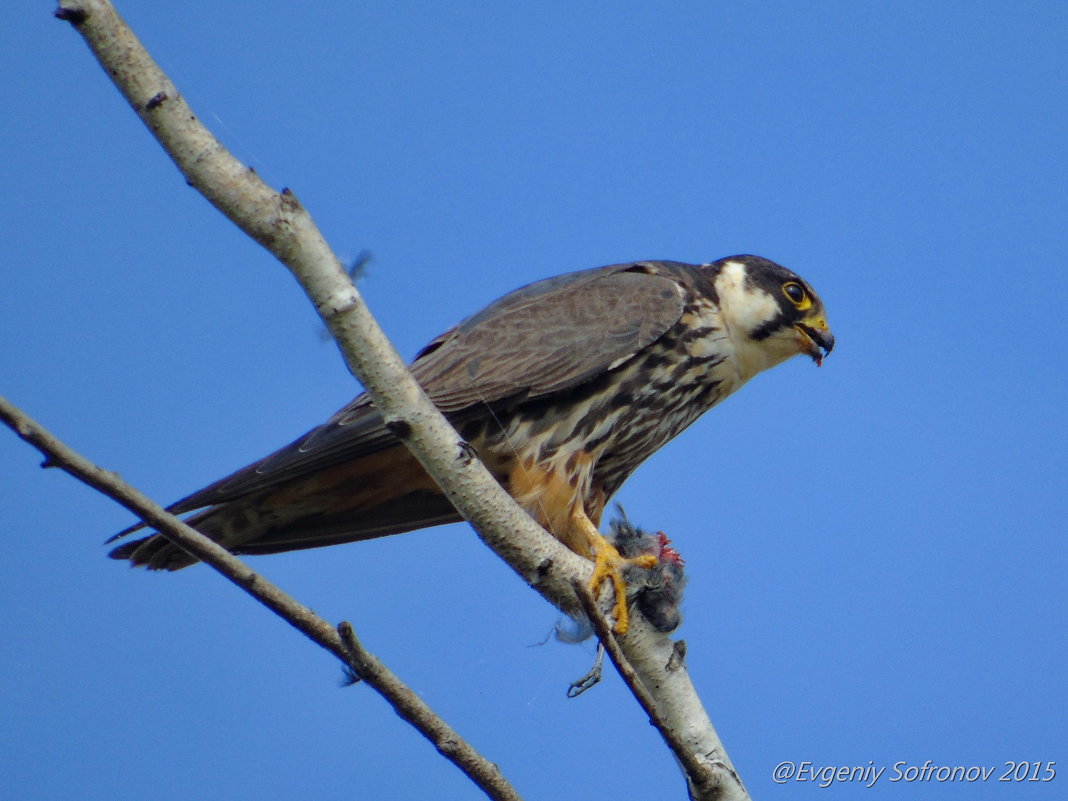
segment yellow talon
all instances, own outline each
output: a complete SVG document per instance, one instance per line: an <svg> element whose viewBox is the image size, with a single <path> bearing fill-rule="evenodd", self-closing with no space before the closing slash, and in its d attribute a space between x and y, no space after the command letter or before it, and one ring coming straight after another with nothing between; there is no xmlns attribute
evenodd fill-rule
<svg viewBox="0 0 1068 801"><path fill-rule="evenodd" d="M595 558L594 571L588 586L591 593L597 598L601 582L607 578L611 581L615 597L612 613L614 619L613 632L619 635L625 634L629 627L629 614L626 585L623 574L624 569L631 565L647 568L655 566L657 562L655 555L647 554L632 558L626 558L620 555L617 549L597 531L590 539Z"/></svg>
<svg viewBox="0 0 1068 801"><path fill-rule="evenodd" d="M632 558L623 557L611 542L606 540L580 504L571 511L571 523L575 530L585 542L594 560L594 571L587 588L596 599L599 595L601 582L608 578L611 582L615 599L611 614L614 619L613 632L619 635L625 634L629 627L629 611L627 601L627 590L623 572L626 567L631 566L649 568L657 565L657 557L650 553Z"/></svg>

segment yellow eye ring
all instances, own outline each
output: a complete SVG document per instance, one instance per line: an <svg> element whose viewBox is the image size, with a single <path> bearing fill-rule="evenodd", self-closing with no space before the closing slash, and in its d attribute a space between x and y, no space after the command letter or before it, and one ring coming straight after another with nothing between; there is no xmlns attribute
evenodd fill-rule
<svg viewBox="0 0 1068 801"><path fill-rule="evenodd" d="M800 307L807 299L807 294L803 287L799 284L791 281L783 284L782 289L787 298L796 306Z"/></svg>

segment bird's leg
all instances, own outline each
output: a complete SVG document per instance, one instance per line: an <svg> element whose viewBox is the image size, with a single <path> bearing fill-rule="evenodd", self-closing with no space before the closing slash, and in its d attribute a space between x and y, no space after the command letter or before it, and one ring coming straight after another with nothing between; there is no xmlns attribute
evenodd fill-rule
<svg viewBox="0 0 1068 801"><path fill-rule="evenodd" d="M572 524L584 534L594 558L594 572L588 586L595 598L599 593L600 583L606 579L611 581L615 599L612 611L614 620L613 631L621 636L629 629L629 613L627 601L627 589L623 573L625 568L632 565L647 568L654 566L657 562L655 555L647 554L632 558L624 558L618 551L599 531L580 505L572 513Z"/></svg>

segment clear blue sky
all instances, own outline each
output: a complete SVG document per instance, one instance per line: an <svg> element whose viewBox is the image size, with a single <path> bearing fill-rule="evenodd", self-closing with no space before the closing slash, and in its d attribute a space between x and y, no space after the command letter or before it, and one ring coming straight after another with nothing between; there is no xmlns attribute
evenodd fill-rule
<svg viewBox="0 0 1068 801"><path fill-rule="evenodd" d="M691 673L740 772L756 798L1064 798L1068 781L1066 597L1065 256L1068 251L1068 6L1062 2L566 3L150 3L127 1L120 8L205 121L273 186L294 188L340 255L375 254L361 289L403 355L512 287L560 272L644 257L704 261L744 251L775 259L803 275L821 292L840 346L819 371L801 358L759 377L644 465L617 496L637 522L669 532L689 565L684 627ZM0 391L84 453L163 502L175 499L287 442L343 405L357 390L291 277L190 190L93 61L80 38L43 3L14 3L0 32L4 284L0 299ZM169 576L130 570L104 558L103 538L131 522L128 513L57 471L38 471L39 456L9 433L0 432L0 642L0 777L14 799L474 799L482 796L366 688L338 689L335 661L202 566ZM576 701L563 692L589 665L592 648L542 641L558 616L460 525L359 544L254 560L255 567L331 620L350 619L365 642L533 798L683 798L678 769L615 676ZM827 765L986 765L1058 759L1059 777L1050 784L878 784L870 790L772 783L772 768L783 759Z"/></svg>

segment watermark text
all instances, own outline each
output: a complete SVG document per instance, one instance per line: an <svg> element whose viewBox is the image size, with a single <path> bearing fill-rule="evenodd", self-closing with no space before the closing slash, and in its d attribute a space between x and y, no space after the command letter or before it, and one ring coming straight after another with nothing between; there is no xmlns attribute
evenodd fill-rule
<svg viewBox="0 0 1068 801"><path fill-rule="evenodd" d="M871 760L865 765L823 765L810 761L784 761L776 765L772 773L773 781L778 784L795 783L812 783L824 788L837 784L858 784L871 788L881 781L885 783L971 783L992 781L1017 783L1026 782L1051 782L1056 776L1056 762L1052 761L1008 761L993 765L939 765L930 760L918 765L902 759L890 765L877 765Z"/></svg>

